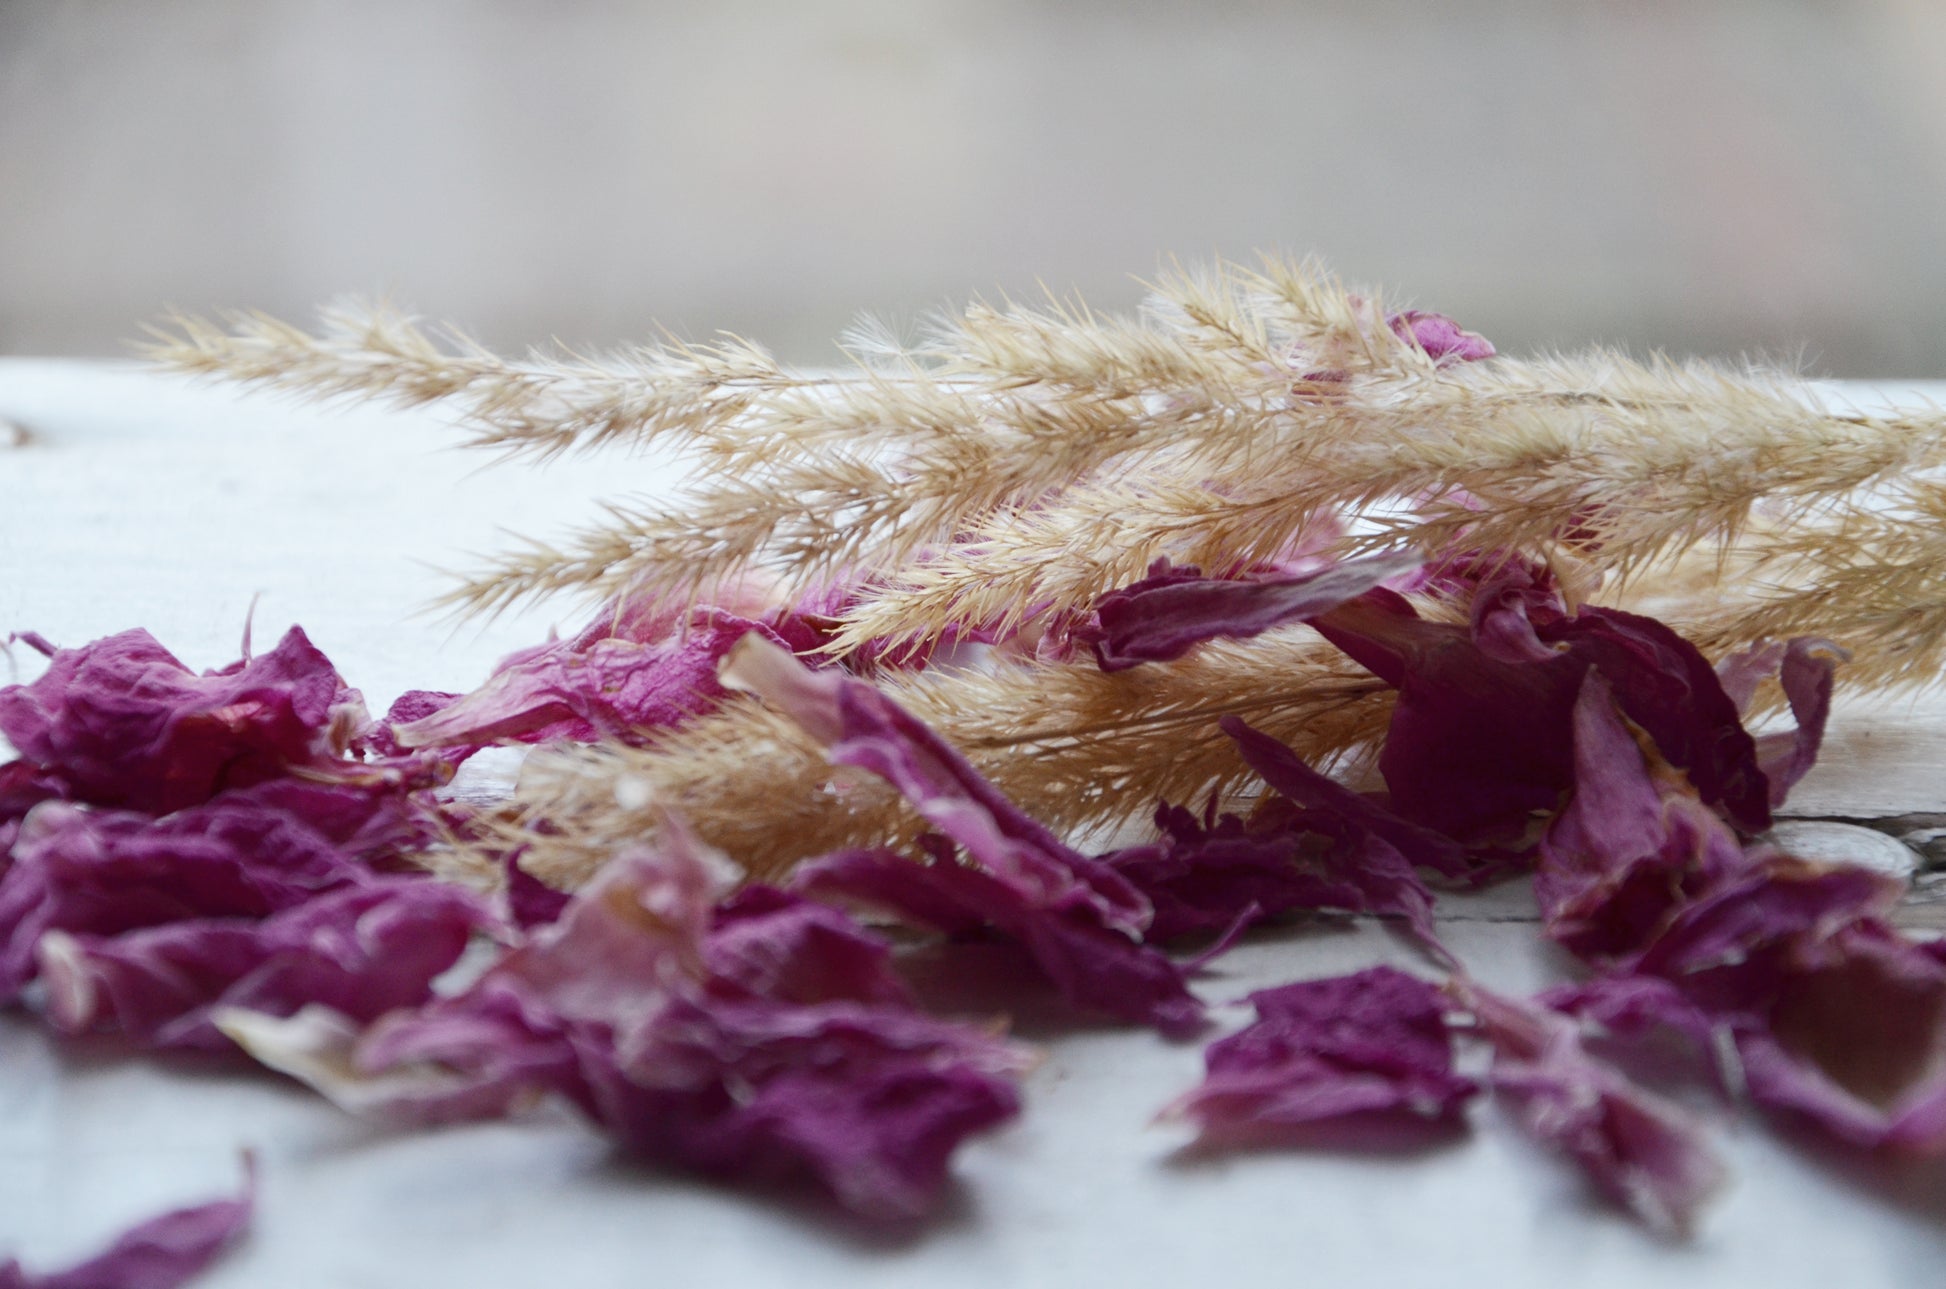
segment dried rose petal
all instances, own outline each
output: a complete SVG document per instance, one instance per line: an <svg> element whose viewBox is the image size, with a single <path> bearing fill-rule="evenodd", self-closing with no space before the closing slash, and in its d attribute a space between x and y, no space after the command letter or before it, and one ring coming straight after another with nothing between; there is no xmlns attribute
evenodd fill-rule
<svg viewBox="0 0 1946 1289"><path fill-rule="evenodd" d="M291 767L336 762L351 729L363 723L361 703L300 629L292 628L273 651L197 677L143 630L128 631L77 649L55 651L48 670L30 685L0 688L0 731L24 758L57 774L78 800L160 814L205 801L221 789L246 786L284 775Z"/></svg>
<svg viewBox="0 0 1946 1289"><path fill-rule="evenodd" d="M423 717L394 727L390 737L401 747L477 746L505 739L533 742L611 738L639 740L642 731L673 727L714 706L725 692L717 680L717 664L739 637L753 630L782 645L781 639L758 622L717 608L699 608L676 623L659 616L604 622L574 638L524 651L504 660L481 688Z"/></svg>
<svg viewBox="0 0 1946 1289"><path fill-rule="evenodd" d="M1598 671L1588 674L1573 713L1575 794L1567 808L1550 823L1540 842L1534 887L1549 936L1592 962L1619 962L1633 958L1654 936L1681 903L1747 865L1741 841L1715 813L1704 806L1687 780L1642 746L1615 707L1611 689Z"/></svg>
<svg viewBox="0 0 1946 1289"><path fill-rule="evenodd" d="M246 1155L246 1183L238 1196L174 1210L144 1221L120 1235L107 1250L63 1271L29 1274L14 1259L0 1260L0 1289L176 1289L192 1280L239 1240L250 1223L255 1205L255 1168Z"/></svg>
<svg viewBox="0 0 1946 1289"><path fill-rule="evenodd" d="M1477 361L1494 357L1497 352L1492 344L1479 334L1464 330L1448 316L1429 311L1407 310L1388 315L1387 324L1401 339L1409 339L1441 366L1450 362Z"/></svg>
<svg viewBox="0 0 1946 1289"><path fill-rule="evenodd" d="M1589 606L1573 617L1553 615L1523 588L1507 594L1491 586L1480 593L1473 628L1426 621L1402 598L1380 588L1321 616L1311 624L1374 674L1399 689L1398 703L1379 764L1400 813L1449 835L1463 838L1519 834L1535 812L1556 809L1572 784L1572 712L1585 674L1593 667L1610 683L1621 710L1652 737L1665 758L1689 775L1704 799L1749 832L1768 827L1768 788L1749 737L1721 683L1695 648L1653 619Z"/></svg>
<svg viewBox="0 0 1946 1289"><path fill-rule="evenodd" d="M1538 1141L1568 1155L1598 1187L1656 1230L1676 1234L1689 1232L1699 1211L1724 1180L1724 1168L1702 1139L1699 1128L1682 1109L1640 1088L1584 1051L1575 1022L1555 1012L1467 985L1460 994L1496 1052L1490 1080L1496 1092L1515 1103L1522 1126Z"/></svg>
<svg viewBox="0 0 1946 1289"><path fill-rule="evenodd" d="M1173 1034L1195 1028L1201 1011L1176 965L1139 941L1154 915L1148 900L1109 863L1081 855L1012 804L932 731L868 684L834 672L812 672L781 649L747 636L725 661L725 683L753 690L792 717L813 738L825 745L832 763L866 768L891 783L934 827L966 851L967 864L942 855L926 866L881 853L850 855L803 878L799 889L864 901L948 931L984 922L1019 940L1064 995L1083 1007L1153 1023Z"/></svg>
<svg viewBox="0 0 1946 1289"><path fill-rule="evenodd" d="M39 962L47 987L47 1018L68 1034L109 1027L153 1047L228 1050L231 1045L210 1022L213 1009L230 1006L281 1017L318 1003L354 1019L369 1021L388 1011L426 1002L433 980L453 965L475 931L494 925L484 906L465 890L429 879L393 878L328 894L259 921L200 919L109 937L50 931L38 941Z"/></svg>
<svg viewBox="0 0 1946 1289"><path fill-rule="evenodd" d="M199 917L259 917L300 904L331 889L372 880L372 871L345 847L263 795L279 785L261 785L156 820L134 811L96 810L53 801L36 808L25 821L13 849L13 862L0 879L0 996L9 996L33 975L34 951L41 935L50 930L107 935Z"/></svg>
<svg viewBox="0 0 1946 1289"><path fill-rule="evenodd" d="M1814 764L1828 719L1836 666L1850 658L1849 653L1829 640L1802 636L1786 642L1764 642L1723 659L1716 668L1726 690L1740 712L1749 712L1761 682L1778 675L1797 725L1793 730L1766 734L1757 740L1758 757L1769 783L1771 807L1783 805L1789 791Z"/></svg>
<svg viewBox="0 0 1946 1289"><path fill-rule="evenodd" d="M1198 643L1217 638L1249 638L1274 627L1316 616L1395 577L1417 570L1422 560L1409 552L1354 559L1298 576L1246 580L1205 578L1195 568L1171 568L1166 560L1158 561L1145 579L1099 597L1093 608L1099 627L1088 635L1102 671L1118 671L1144 663L1177 659Z"/></svg>
<svg viewBox="0 0 1946 1289"><path fill-rule="evenodd" d="M1635 963L1636 972L1670 981L1685 1002L1732 1036L1747 1090L1758 1103L1805 1119L1830 1135L1855 1145L1930 1156L1946 1153L1946 963L1881 920L1903 893L1902 883L1861 867L1826 867L1773 855L1682 909Z"/></svg>
<svg viewBox="0 0 1946 1289"><path fill-rule="evenodd" d="M935 1205L954 1149L969 1135L998 1125L1018 1113L1018 1097L1008 1076L1019 1070L1018 1059L982 1034L913 1012L835 1002L796 1007L765 1000L710 1003L681 998L671 1005L641 1055L626 1068L608 1047L582 1048L582 1070L591 1089L591 1115L627 1148L639 1154L745 1183L812 1181L852 1212L873 1220L900 1221L921 1217Z"/></svg>
<svg viewBox="0 0 1946 1289"><path fill-rule="evenodd" d="M1020 886L943 854L928 864L909 860L890 850L844 852L802 865L793 875L792 889L885 910L914 923L952 934L964 934L989 926L1018 941L1064 997L1082 1009L1154 1026L1170 1036L1191 1034L1202 1025L1203 1009L1188 989L1183 970L1156 950L1072 911L1053 911L1037 903Z"/></svg>
<svg viewBox="0 0 1946 1289"><path fill-rule="evenodd" d="M505 895L509 920L522 931L556 922L571 901L571 894L551 887L529 874L519 863L518 849L508 853L504 860Z"/></svg>
<svg viewBox="0 0 1946 1289"><path fill-rule="evenodd" d="M1348 976L1297 983L1250 995L1259 1019L1237 1033L1211 1044L1205 1055L1207 1074L1203 1083L1168 1111L1197 1121L1203 1143L1252 1144L1322 1122L1353 1117L1453 1123L1478 1086L1454 1071L1443 996L1436 986L1391 968L1379 967Z"/></svg>
<svg viewBox="0 0 1946 1289"><path fill-rule="evenodd" d="M1818 754L1829 715L1836 665L1851 658L1848 652L1827 640L1797 637L1788 642L1780 665L1780 679L1796 725L1793 730L1765 735L1757 740L1758 757L1769 782L1770 803L1773 808L1783 805L1791 788L1812 768Z"/></svg>
<svg viewBox="0 0 1946 1289"><path fill-rule="evenodd" d="M1946 963L1881 921L1905 892L1902 882L1865 867L1807 864L1764 846L1746 847L1699 799L1693 784L1661 764L1616 714L1600 676L1590 676L1575 710L1577 795L1540 844L1536 888L1549 934L1594 963L1625 974L1590 983L1552 1001L1631 1033L1664 1024L1696 1041L1713 1060L1732 1050L1740 1068L1724 1075L1762 1105L1794 1115L1849 1144L1920 1154L1946 1153ZM1803 642L1794 655L1801 727L1814 748L1832 657L1814 642ZM1792 653L1779 649L1739 660L1729 671L1740 689L1753 687L1768 662Z"/></svg>
<svg viewBox="0 0 1946 1289"><path fill-rule="evenodd" d="M746 886L716 907L704 949L706 969L714 981L729 984L758 997L805 1004L843 999L877 1004L910 1005L912 994L892 969L890 947L882 938L866 933L850 917L828 905L794 893L759 884Z"/></svg>
<svg viewBox="0 0 1946 1289"><path fill-rule="evenodd" d="M1234 815L1202 822L1182 808L1163 806L1155 816L1164 840L1121 849L1103 857L1149 897L1155 912L1147 938L1162 942L1190 934L1222 933L1294 910L1334 909L1349 912L1369 912L1367 892L1354 881L1335 874L1326 866L1332 837L1291 827L1255 829Z"/></svg>

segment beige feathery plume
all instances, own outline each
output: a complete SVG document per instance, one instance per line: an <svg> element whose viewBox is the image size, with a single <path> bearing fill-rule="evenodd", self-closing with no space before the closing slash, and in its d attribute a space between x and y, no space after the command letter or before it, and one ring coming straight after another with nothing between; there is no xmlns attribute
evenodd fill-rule
<svg viewBox="0 0 1946 1289"><path fill-rule="evenodd" d="M1707 652L1720 654L1753 640L1809 635L1830 638L1848 649L1852 658L1840 672L1846 684L1858 688L1908 687L1935 682L1946 662L1946 482L1914 478L1895 488L1867 496L1813 524L1792 524L1763 534L1726 555L1717 582L1687 605L1669 606L1675 625Z"/></svg>
<svg viewBox="0 0 1946 1289"><path fill-rule="evenodd" d="M316 335L256 312L231 314L218 323L178 314L153 327L141 351L148 360L170 369L331 399L375 400L406 407L439 402L469 434L467 444L517 455L547 456L610 443L694 439L735 423L761 398L825 383L823 378L789 374L753 344L731 337L707 346L675 341L600 358L537 352L521 362L495 356L455 327L429 334L410 318L385 306L348 302L322 310Z"/></svg>

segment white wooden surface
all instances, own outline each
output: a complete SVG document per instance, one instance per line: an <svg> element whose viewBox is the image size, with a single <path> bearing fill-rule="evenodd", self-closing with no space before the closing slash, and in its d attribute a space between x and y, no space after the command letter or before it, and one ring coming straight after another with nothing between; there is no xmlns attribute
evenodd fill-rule
<svg viewBox="0 0 1946 1289"><path fill-rule="evenodd" d="M617 1164L593 1135L567 1121L469 1127L416 1135L375 1132L279 1079L200 1064L129 1059L56 1045L16 1014L0 1014L0 1248L47 1267L86 1253L125 1221L233 1186L239 1147L256 1146L263 1162L261 1216L249 1243L205 1280L209 1288L516 1285L1073 1286L1362 1284L1600 1289L1649 1283L1874 1289L1939 1284L1946 1245L1946 1170L1866 1171L1790 1145L1758 1123L1733 1120L1721 1146L1737 1178L1690 1245L1662 1245L1588 1197L1578 1177L1526 1144L1489 1110L1469 1139L1424 1156L1270 1152L1191 1164L1174 1158L1183 1131L1150 1123L1155 1110L1196 1081L1201 1052L1138 1032L1036 1033L1048 1057L1028 1081L1025 1117L962 1152L957 1193L943 1220L913 1239L889 1240L840 1227L812 1213ZM443 583L427 564L452 566L499 541L497 528L544 534L587 513L587 498L659 483L655 469L626 457L480 472L431 415L359 410L338 415L102 365L0 360L0 414L31 432L18 448L0 435L0 630L35 629L64 645L144 624L195 667L231 660L253 595L260 642L299 621L377 708L405 688L474 685L497 656L544 633L546 613L453 632L414 613ZM1854 819L1946 813L1946 727L1934 702L1841 713L1826 762L1799 791L1796 813ZM1210 998L1414 956L1380 927L1298 928L1242 947L1202 984ZM1516 887L1450 906L1445 931L1453 947L1489 984L1524 990L1565 977L1568 964L1536 939L1529 897Z"/></svg>

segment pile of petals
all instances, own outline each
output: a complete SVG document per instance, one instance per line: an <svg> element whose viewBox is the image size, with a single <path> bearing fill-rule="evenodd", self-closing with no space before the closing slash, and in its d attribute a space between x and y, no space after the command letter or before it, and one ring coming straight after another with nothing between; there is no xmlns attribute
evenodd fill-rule
<svg viewBox="0 0 1946 1289"><path fill-rule="evenodd" d="M1211 1023L1193 973L1256 923L1311 911L1385 917L1424 949L1429 978L1382 968L1255 993L1256 1020L1208 1048L1206 1080L1172 1105L1208 1149L1465 1129L1468 1107L1490 1090L1529 1132L1655 1229L1686 1231L1723 1175L1693 1115L1634 1083L1595 1049L1675 1033L1722 1088L1856 1149L1946 1154L1946 952L1908 940L1884 920L1903 888L1863 868L1808 864L1762 840L1773 810L1815 760L1841 652L1815 639L1767 645L1714 666L1666 625L1612 608L1569 608L1546 568L1511 555L1474 553L1436 566L1392 556L1216 577L1166 565L1103 600L1075 633L1105 670L1164 664L1205 642L1305 622L1398 693L1375 794L1352 791L1239 719L1223 723L1263 790L1247 817L1161 802L1156 841L1089 856L1023 813L934 732L860 676L817 661L826 619L805 609L612 607L588 632L514 655L473 695L410 693L378 722L298 630L267 654L198 677L139 630L51 655L39 680L0 691L0 729L21 757L0 769L0 997L26 1003L62 1033L111 1031L138 1045L247 1053L356 1111L407 1125L502 1116L562 1103L635 1156L738 1183L807 1185L867 1219L910 1220L936 1206L960 1143L1015 1116L1026 1055L986 1026L925 1014L902 978L900 952L853 911L938 939L1012 942L1073 1012L1189 1037ZM782 888L751 884L670 814L652 846L631 841L579 892L550 890L507 855L499 902L427 876L412 862L465 819L435 792L467 754L495 740L630 738L678 726L741 691L789 716L839 765L884 778L928 828L910 850L849 850L806 861ZM1586 978L1531 999L1507 998L1478 983L1438 937L1436 892L1532 871L1546 934L1587 964ZM1794 731L1753 739L1742 715L1774 676L1797 718ZM1427 618L1404 591L1436 592L1466 611ZM462 983L452 970L472 944L491 959ZM1483 1055L1480 1078L1458 1071L1467 1049Z"/></svg>
<svg viewBox="0 0 1946 1289"><path fill-rule="evenodd" d="M274 651L198 677L140 631L58 651L39 680L0 691L0 730L23 756L7 766L0 913L0 983L62 1033L112 1032L139 1046L248 1052L363 1107L415 1122L504 1114L548 1095L567 1100L630 1152L741 1182L808 1181L870 1219L909 1219L933 1205L958 1142L1015 1114L1023 1053L981 1029L920 1013L890 966L890 948L835 908L767 887L733 888L735 867L671 830L664 851L627 853L574 899L540 888L513 863L506 918L475 892L429 877L410 864L454 820L433 791L452 773L454 755L406 749L410 724L368 722L358 697L296 629ZM640 694L661 694L652 674L693 664L684 648L637 647ZM446 983L470 943L497 944L498 959L464 989ZM568 668L564 686L588 683L583 715L617 673ZM500 695L532 654L511 659L482 692ZM317 1064L329 1040L345 1048L326 1074Z"/></svg>

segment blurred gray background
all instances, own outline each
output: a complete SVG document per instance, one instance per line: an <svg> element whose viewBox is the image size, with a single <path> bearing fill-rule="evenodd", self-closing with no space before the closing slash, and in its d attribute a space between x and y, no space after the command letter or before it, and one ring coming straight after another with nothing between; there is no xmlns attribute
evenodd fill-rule
<svg viewBox="0 0 1946 1289"><path fill-rule="evenodd" d="M1129 306L1161 258L1316 251L1341 273L1453 314L1512 351L1602 341L1682 353L1763 354L1835 376L1946 376L1946 4L1938 0L1700 0L1279 4L1223 0L761 0L676 4L589 0L0 0L0 354L114 354L162 308L254 307L301 319L334 295L379 292L510 348L553 337L593 346L645 337L659 324L690 336L735 329L802 363L830 360L833 336L862 311L907 324L971 294L1077 288L1098 306Z"/></svg>

